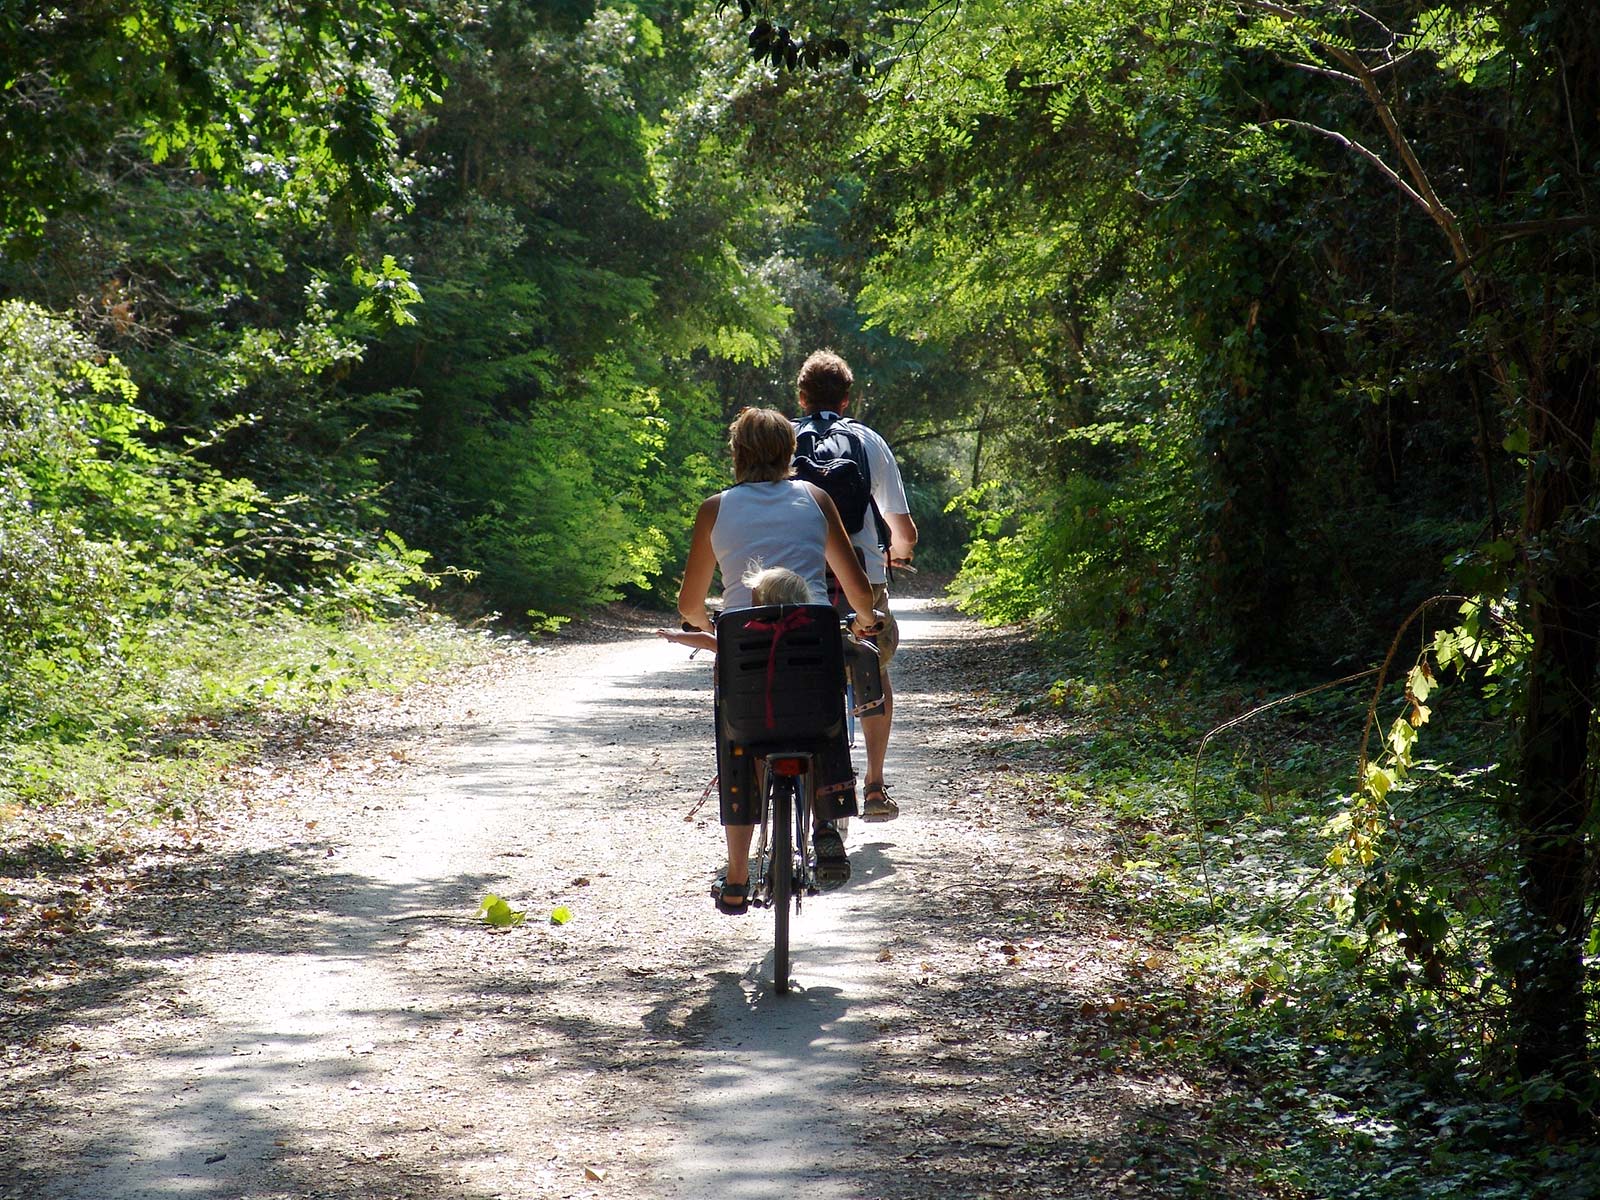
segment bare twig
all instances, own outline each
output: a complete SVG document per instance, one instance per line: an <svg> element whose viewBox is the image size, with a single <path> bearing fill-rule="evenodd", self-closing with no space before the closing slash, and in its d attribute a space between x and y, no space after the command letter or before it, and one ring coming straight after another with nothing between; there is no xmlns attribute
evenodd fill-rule
<svg viewBox="0 0 1600 1200"><path fill-rule="evenodd" d="M1431 217L1432 213L1428 200L1405 180L1396 169L1390 166L1380 155L1345 134L1305 121L1289 118L1277 118L1271 124L1304 129L1327 138L1368 159L1404 194Z"/></svg>
<svg viewBox="0 0 1600 1200"><path fill-rule="evenodd" d="M1380 668L1370 668L1359 672L1278 698L1256 707L1209 730L1203 737L1197 749L1191 775L1190 811L1200 855L1203 879L1209 905L1215 912L1216 902L1210 878L1208 857L1205 847L1204 834L1199 821L1198 794L1198 775L1202 758L1208 744L1214 736L1242 724L1271 709L1314 694L1365 678L1377 672Z"/></svg>

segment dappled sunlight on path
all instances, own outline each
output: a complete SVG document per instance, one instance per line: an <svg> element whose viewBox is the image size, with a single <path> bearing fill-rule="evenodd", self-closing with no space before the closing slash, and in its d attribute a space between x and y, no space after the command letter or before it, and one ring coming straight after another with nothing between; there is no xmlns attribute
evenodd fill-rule
<svg viewBox="0 0 1600 1200"><path fill-rule="evenodd" d="M887 772L903 813L894 823L850 827L851 882L807 901L792 926L794 990L772 992L772 914L719 917L705 892L722 852L711 781L710 664L637 629L615 639L553 646L449 688L403 748L384 746L405 768L380 779L355 760L314 789L282 787L229 833L155 864L93 933L104 966L78 994L63 992L34 1012L13 1110L34 1132L9 1147L26 1200L546 1197L883 1199L995 1195L997 1158L1011 1195L1091 1194L1119 1145L1171 1124L1186 1102L1183 1082L1074 1057L1076 1030L1121 1019L1111 997L1137 994L1145 951L1071 910L1080 835L1048 819L1037 772L996 757L1028 731L984 695L1013 652L1005 631L982 632L932 600L898 602L904 646L894 668L899 708ZM497 935L474 917L489 892L527 914L523 925Z"/></svg>

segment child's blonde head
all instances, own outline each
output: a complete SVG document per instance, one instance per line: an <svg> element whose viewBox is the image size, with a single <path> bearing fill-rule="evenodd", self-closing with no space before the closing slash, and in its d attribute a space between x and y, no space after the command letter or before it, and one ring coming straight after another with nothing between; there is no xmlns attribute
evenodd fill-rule
<svg viewBox="0 0 1600 1200"><path fill-rule="evenodd" d="M742 581L750 590L754 605L787 604L807 604L812 602L810 590L805 580L793 571L780 567L762 568L757 565L744 575Z"/></svg>

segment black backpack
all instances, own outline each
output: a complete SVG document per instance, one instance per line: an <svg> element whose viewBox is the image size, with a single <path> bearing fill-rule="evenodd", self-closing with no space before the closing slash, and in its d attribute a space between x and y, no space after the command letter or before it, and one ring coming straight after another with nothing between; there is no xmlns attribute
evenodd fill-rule
<svg viewBox="0 0 1600 1200"><path fill-rule="evenodd" d="M822 488L834 502L847 532L854 535L864 527L869 513L873 516L880 545L885 544L883 521L872 498L870 465L864 442L851 427L851 422L833 413L820 413L796 420L795 477Z"/></svg>

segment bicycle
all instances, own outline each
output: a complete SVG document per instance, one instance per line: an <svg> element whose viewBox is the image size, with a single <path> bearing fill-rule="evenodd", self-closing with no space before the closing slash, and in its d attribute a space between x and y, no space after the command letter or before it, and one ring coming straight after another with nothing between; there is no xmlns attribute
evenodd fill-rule
<svg viewBox="0 0 1600 1200"><path fill-rule="evenodd" d="M842 631L847 624L830 605L769 605L721 612L715 623L717 641L716 684L721 736L727 737L735 754L750 754L765 765L759 840L751 854L750 903L774 912L774 989L781 995L790 989L790 915L800 913L804 896L818 893L815 851L811 837L816 807L816 762L828 740L837 737L845 720L845 679Z"/></svg>

